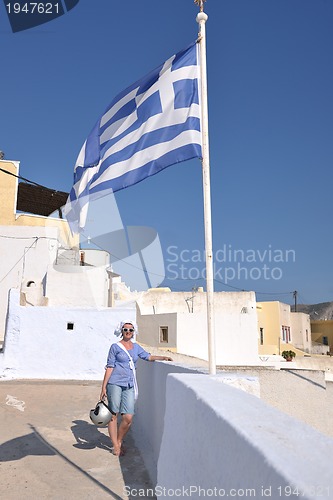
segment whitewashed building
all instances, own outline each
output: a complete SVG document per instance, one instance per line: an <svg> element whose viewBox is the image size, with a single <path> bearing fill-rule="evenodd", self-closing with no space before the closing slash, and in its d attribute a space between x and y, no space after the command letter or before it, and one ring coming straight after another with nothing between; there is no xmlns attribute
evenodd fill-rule
<svg viewBox="0 0 333 500"><path fill-rule="evenodd" d="M63 378L80 376L93 377L100 368L101 356L105 356L105 347L113 338L113 330L119 320L124 319L138 320L140 341L156 347L160 346L185 354L203 359L208 357L206 294L200 289L196 292L172 292L168 289L152 289L145 292L130 292L111 268L108 252L89 248L81 249L78 238L71 234L66 220L62 220L59 203L68 195L40 187L35 194L35 205L44 215L19 211L31 207L31 192L24 187L25 203L18 201L18 183L19 163L2 160L0 176L0 252L3 257L0 262L0 291L2 298L0 310L0 340L4 338L4 343L0 367L22 376L39 377L46 369L45 376ZM258 341L256 303L254 292L215 292L215 314L216 364L249 365L258 364ZM53 356L51 365L40 361L36 362L33 351L43 360L48 359L48 352ZM69 363L71 356L76 360L76 365ZM54 350L55 345L62 346L64 350ZM51 207L59 210L49 214Z"/></svg>
<svg viewBox="0 0 333 500"><path fill-rule="evenodd" d="M140 332L140 340L151 346L167 348L176 352L207 360L208 356L207 316L206 292L200 291L195 293L183 292L171 292L165 289L155 289L149 291L137 299L137 321ZM256 301L254 292L214 292L214 318L216 349L216 364L221 365L249 365L258 364L258 339Z"/></svg>

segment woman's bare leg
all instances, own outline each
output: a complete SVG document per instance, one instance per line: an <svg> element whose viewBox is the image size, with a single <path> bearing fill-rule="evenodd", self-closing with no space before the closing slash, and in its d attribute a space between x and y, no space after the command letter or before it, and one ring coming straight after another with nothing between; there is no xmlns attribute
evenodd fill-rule
<svg viewBox="0 0 333 500"><path fill-rule="evenodd" d="M118 436L117 419L118 415L113 415L112 420L109 422L108 427L109 436L110 436L113 446L113 453L118 456L120 455L120 447L118 443Z"/></svg>
<svg viewBox="0 0 333 500"><path fill-rule="evenodd" d="M130 427L132 422L133 416L132 414L123 414L122 417L121 422L119 426L118 432L117 445L120 451L121 451L122 442Z"/></svg>

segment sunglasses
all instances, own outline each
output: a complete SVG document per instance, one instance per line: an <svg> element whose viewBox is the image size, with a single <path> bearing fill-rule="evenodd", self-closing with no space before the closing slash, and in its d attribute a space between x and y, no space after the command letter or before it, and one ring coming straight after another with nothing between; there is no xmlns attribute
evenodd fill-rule
<svg viewBox="0 0 333 500"><path fill-rule="evenodd" d="M130 333L134 332L134 329L132 328L126 329L128 328L123 328L122 331L125 332L132 332Z"/></svg>

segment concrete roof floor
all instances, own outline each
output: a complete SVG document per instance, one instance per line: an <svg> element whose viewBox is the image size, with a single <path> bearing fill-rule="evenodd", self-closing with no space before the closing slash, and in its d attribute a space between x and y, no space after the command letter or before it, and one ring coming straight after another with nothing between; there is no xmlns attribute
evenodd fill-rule
<svg viewBox="0 0 333 500"><path fill-rule="evenodd" d="M108 436L107 429L94 426L89 420L89 410L95 406L99 397L101 382L81 381L16 381L0 381L0 462L1 496L7 500L23 498L27 500L36 498L58 500L66 498L74 499L100 499L113 498L118 499L129 498L128 492L141 489L148 490L151 486L142 458L129 432L125 444L127 450L125 456L118 458L111 453L111 442Z"/></svg>

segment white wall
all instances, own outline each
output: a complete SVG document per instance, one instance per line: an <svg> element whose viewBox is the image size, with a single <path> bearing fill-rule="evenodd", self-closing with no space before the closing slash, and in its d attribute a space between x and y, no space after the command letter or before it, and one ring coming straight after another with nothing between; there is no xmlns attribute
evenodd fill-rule
<svg viewBox="0 0 333 500"><path fill-rule="evenodd" d="M137 371L137 377L139 389L139 396L136 405L136 414L133 423L132 429L135 440L150 476L154 485L157 481L157 465L163 432L165 409L166 380L169 373L199 373L199 370L189 367L189 368L169 362L157 362L151 363L138 360ZM173 411L182 419L182 409L173 407Z"/></svg>
<svg viewBox="0 0 333 500"><path fill-rule="evenodd" d="M333 409L331 410L332 402L329 398L329 392L327 388L328 383L325 379L325 373L317 364L317 369L300 369L262 370L258 370L257 375L260 381L260 392L261 398L274 407L310 425L314 428L327 435L333 437L333 421L330 417Z"/></svg>
<svg viewBox="0 0 333 500"><path fill-rule="evenodd" d="M175 312L194 312L192 313L206 312L207 308L207 298L205 292L199 291L195 293L189 292L177 292L165 291L165 289L152 289L141 295L138 301L138 305L142 314L157 314ZM214 311L222 311L227 304L240 310L244 307L252 308L256 306L255 292L214 292Z"/></svg>
<svg viewBox="0 0 333 500"><path fill-rule="evenodd" d="M57 254L59 248L67 245L61 239L61 234L57 227L19 226L0 226L0 274L1 278L0 291L0 340L4 339L8 292L12 288L20 289L26 293L27 303L31 305L46 305L45 294L49 305L56 305L90 307L106 307L108 303L108 293L109 281L106 269L109 265L109 253L102 251L89 249L85 251L88 264L95 264L99 267L64 265L55 265L56 259L67 264L77 260L78 256L75 249L69 250L64 249ZM26 285L30 282L35 282L31 288Z"/></svg>
<svg viewBox="0 0 333 500"><path fill-rule="evenodd" d="M46 278L45 294L48 299L48 306L55 306L93 307L107 307L108 303L108 294L109 280L106 268L109 266L94 267L82 266L60 265L49 266Z"/></svg>
<svg viewBox="0 0 333 500"><path fill-rule="evenodd" d="M109 252L102 250L93 249L85 247L79 252L84 254L84 259L83 259L86 265L90 265L96 267L103 266L101 267L110 266L110 256Z"/></svg>
<svg viewBox="0 0 333 500"><path fill-rule="evenodd" d="M178 347L177 346L178 313L153 314L141 315L138 310L137 318L137 322L139 330L141 333L142 342L153 347L174 348ZM168 342L160 342L160 327L167 326L168 328Z"/></svg>
<svg viewBox="0 0 333 500"><path fill-rule="evenodd" d="M268 406L257 398L237 389L229 387L206 375L172 374L167 379L166 408L163 437L158 461L157 492L167 492L159 496L172 496L171 492L192 491L191 498L197 499L206 496L220 496L210 494L214 488L223 496L264 498L263 489L267 496L273 499L295 497L290 495L288 487L298 488L303 499L329 497L333 487L333 478L331 472L331 465L333 458L333 440L324 436L311 428ZM179 496L186 497L186 493Z"/></svg>
<svg viewBox="0 0 333 500"><path fill-rule="evenodd" d="M177 352L207 360L208 356L206 293L199 292L194 296L193 313L189 312L185 298L192 294L167 292L148 292L138 299L137 317L144 343L155 346L162 346L158 341L156 333L160 326L169 326L170 334L170 347L176 347ZM214 321L215 327L216 361L217 365L254 365L259 363L258 346L257 314L255 296L253 292L214 293ZM174 346L174 330L175 314L177 314L176 344Z"/></svg>
<svg viewBox="0 0 333 500"><path fill-rule="evenodd" d="M292 343L295 347L303 350L308 353L312 352L311 347L312 349L311 334L311 329L310 316L304 313L292 312L290 315L291 321ZM308 333L308 341L306 338L306 329Z"/></svg>
<svg viewBox="0 0 333 500"><path fill-rule="evenodd" d="M234 309L226 307L225 312L215 312L214 317L215 333L216 355L216 365L253 365L258 364L257 320L255 310L248 313L241 314L239 308ZM177 317L177 352L186 354L208 360L207 322L207 317L203 314L179 314Z"/></svg>
<svg viewBox="0 0 333 500"><path fill-rule="evenodd" d="M269 406L258 397L258 378L249 372L226 372L213 376L201 373L197 369L165 362L146 363L139 360L138 369L139 396L133 427L133 434L153 484L172 489L190 485L199 485L203 488L219 487L224 488L259 488L256 498L262 498L261 485L272 488L271 492L266 491L266 496L275 499L288 497L288 489L280 495L276 488L296 484L300 489L310 487L317 488L318 498L329 498L322 489L329 487L332 492L331 461L333 457L333 440L303 423ZM297 402L299 413L303 404L301 396L304 392L304 381L300 380L298 397ZM305 401L304 419L310 401ZM331 383L329 398L332 402L333 389ZM318 401L314 400L311 406L315 409ZM274 387L269 398L274 400ZM287 404L286 411L294 411ZM200 498L194 492L191 498ZM174 495L184 499L186 495Z"/></svg>
<svg viewBox="0 0 333 500"><path fill-rule="evenodd" d="M1 278L0 289L0 339L3 339L5 330L5 322L7 307L7 299L9 288L24 288L29 281L35 281L37 288L41 285L49 264L55 260L58 246L58 229L50 227L0 226L0 253L1 257L0 264L0 274Z"/></svg>
<svg viewBox="0 0 333 500"><path fill-rule="evenodd" d="M101 310L57 307L25 307L19 305L19 290L11 290L10 295L7 328L5 340L4 352L0 354L0 376L10 378L23 378L97 380L102 380L108 352L111 343L119 340L113 334L116 325L122 320L135 320L135 309L110 308ZM74 330L66 330L69 322L74 324Z"/></svg>

